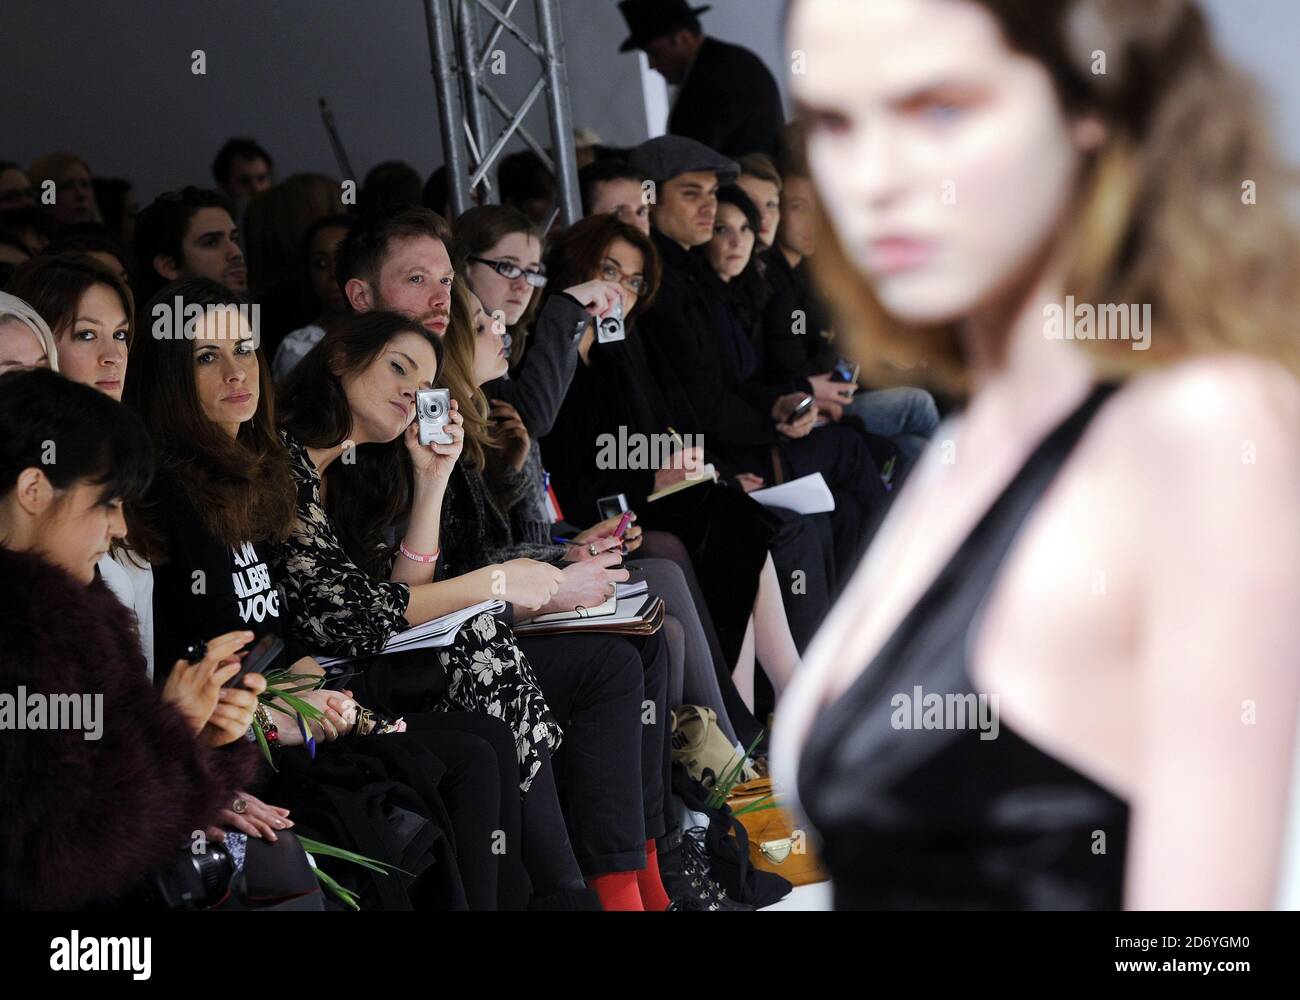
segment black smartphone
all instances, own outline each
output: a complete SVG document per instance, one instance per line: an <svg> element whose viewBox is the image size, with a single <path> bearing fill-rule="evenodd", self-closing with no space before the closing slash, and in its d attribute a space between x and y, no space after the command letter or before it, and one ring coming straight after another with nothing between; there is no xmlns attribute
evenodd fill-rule
<svg viewBox="0 0 1300 1000"><path fill-rule="evenodd" d="M796 422L805 414L810 410L814 403L814 397L810 395L804 397L791 413L786 422L791 425Z"/></svg>
<svg viewBox="0 0 1300 1000"><path fill-rule="evenodd" d="M227 687L235 687L242 686L242 677L249 673L265 673L284 652L285 644L281 638L272 634L268 634L258 641L242 659L238 673L222 686Z"/></svg>

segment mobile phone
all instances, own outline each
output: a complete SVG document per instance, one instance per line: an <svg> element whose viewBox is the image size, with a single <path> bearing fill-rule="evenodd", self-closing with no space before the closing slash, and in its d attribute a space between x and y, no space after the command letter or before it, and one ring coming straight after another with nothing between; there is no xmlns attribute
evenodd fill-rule
<svg viewBox="0 0 1300 1000"><path fill-rule="evenodd" d="M836 363L830 374L830 380L839 383L857 384L860 370L859 365L841 356Z"/></svg>
<svg viewBox="0 0 1300 1000"><path fill-rule="evenodd" d="M614 532L614 537L622 540L631 523L632 517L632 511L625 511L622 516Z"/></svg>
<svg viewBox="0 0 1300 1000"><path fill-rule="evenodd" d="M417 391L417 418L419 426L419 441L421 445L437 444L450 444L453 440L444 428L450 417L450 393L448 389L422 389Z"/></svg>
<svg viewBox="0 0 1300 1000"><path fill-rule="evenodd" d="M597 498L598 512L598 520L603 521L628 510L629 506L626 495L620 493L615 495Z"/></svg>
<svg viewBox="0 0 1300 1000"><path fill-rule="evenodd" d="M249 673L261 673L270 668L284 651L285 645L281 638L273 634L268 634L258 641L242 659L238 673L222 686L227 687L242 687L242 677Z"/></svg>
<svg viewBox="0 0 1300 1000"><path fill-rule="evenodd" d="M804 397L791 413L786 422L791 425L796 422L806 413L810 410L814 403L814 397L810 395Z"/></svg>

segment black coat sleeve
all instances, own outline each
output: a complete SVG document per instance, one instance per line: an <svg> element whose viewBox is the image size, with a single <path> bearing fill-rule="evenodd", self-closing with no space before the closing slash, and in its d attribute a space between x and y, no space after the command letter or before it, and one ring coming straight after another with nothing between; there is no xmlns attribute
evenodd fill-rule
<svg viewBox="0 0 1300 1000"><path fill-rule="evenodd" d="M528 343L523 362L516 373L491 383L487 388L488 398L498 398L515 407L530 435L539 438L549 433L572 380L578 357L577 346L590 318L584 307L568 295L561 293L550 297L542 308Z"/></svg>

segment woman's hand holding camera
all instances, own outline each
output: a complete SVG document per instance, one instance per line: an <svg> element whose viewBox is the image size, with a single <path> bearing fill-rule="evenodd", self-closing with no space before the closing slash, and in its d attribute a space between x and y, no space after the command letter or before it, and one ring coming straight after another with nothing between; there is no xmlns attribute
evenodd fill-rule
<svg viewBox="0 0 1300 1000"><path fill-rule="evenodd" d="M414 421L407 427L404 440L409 453L417 483L435 483L445 485L463 449L464 441L464 420L459 411L458 402L452 398L444 430L453 441L445 444L433 443L422 446L419 441L419 420Z"/></svg>
<svg viewBox="0 0 1300 1000"><path fill-rule="evenodd" d="M566 294L572 297L586 307L588 313L593 316L604 316L612 310L616 301L623 302L622 288L615 282L596 280L571 287L564 290Z"/></svg>

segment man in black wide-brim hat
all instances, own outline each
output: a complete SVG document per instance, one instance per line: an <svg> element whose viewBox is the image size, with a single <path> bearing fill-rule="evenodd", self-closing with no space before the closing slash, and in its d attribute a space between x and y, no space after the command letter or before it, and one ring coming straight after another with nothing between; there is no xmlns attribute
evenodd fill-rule
<svg viewBox="0 0 1300 1000"><path fill-rule="evenodd" d="M668 132L691 138L727 156L735 157L758 151L777 156L784 112L776 81L761 60L750 50L705 36L697 16L712 8L708 5L692 8L683 0L621 0L619 7L632 32L619 51L645 50L651 67L661 73L670 84L682 86L669 120Z"/></svg>

